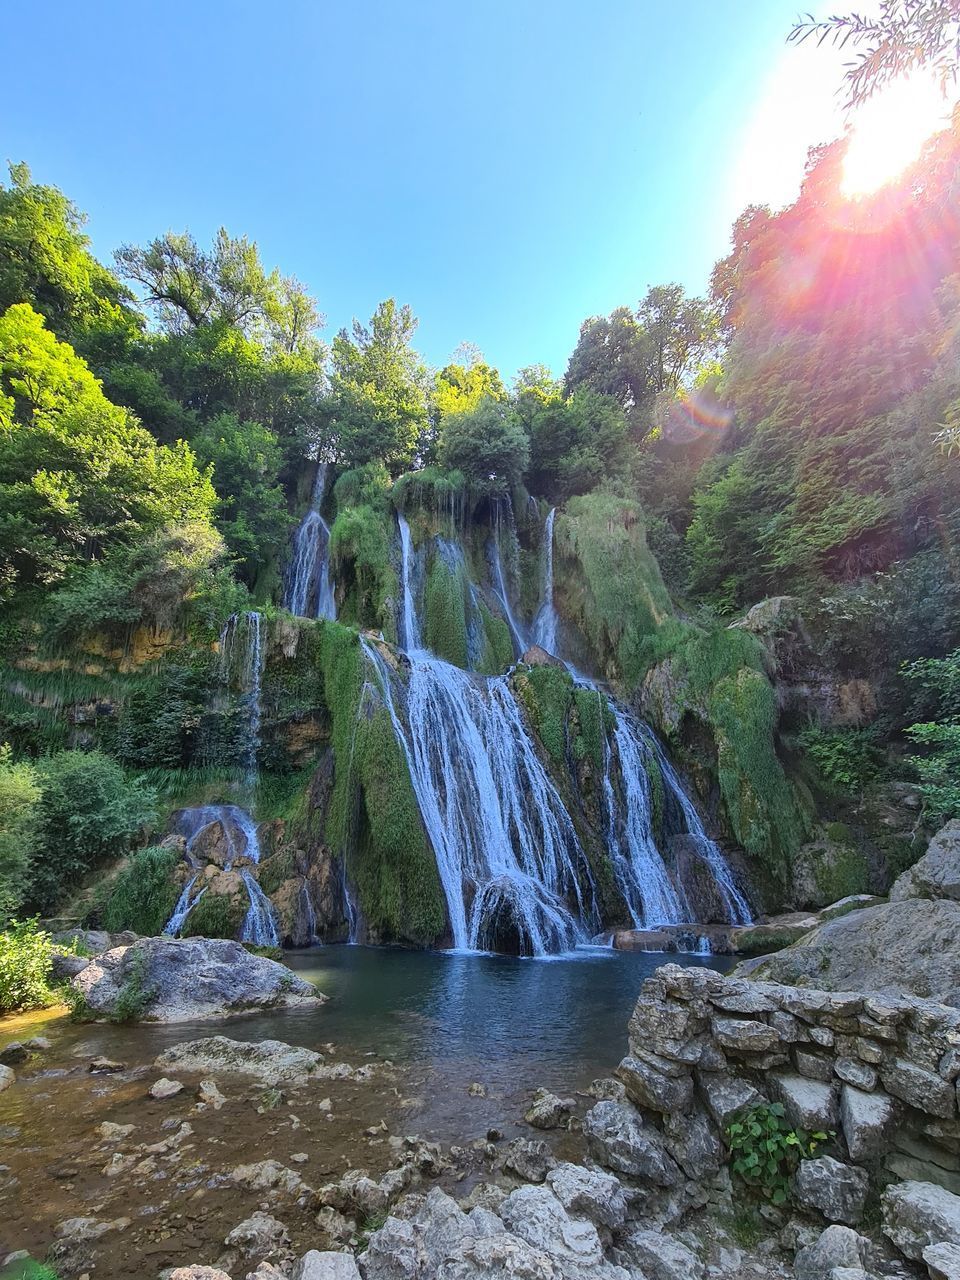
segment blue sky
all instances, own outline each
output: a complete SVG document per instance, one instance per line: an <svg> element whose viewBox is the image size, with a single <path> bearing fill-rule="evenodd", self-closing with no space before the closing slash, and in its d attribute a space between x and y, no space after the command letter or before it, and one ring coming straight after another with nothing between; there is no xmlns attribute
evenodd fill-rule
<svg viewBox="0 0 960 1280"><path fill-rule="evenodd" d="M441 365L460 341L473 341L508 377L521 365L542 361L561 374L583 318L638 301L647 285L677 279L696 292L705 288L712 262L726 250L730 221L748 199L786 200L799 177L805 146L830 130L835 75L814 74L818 54L784 46L797 0L689 0L683 6L639 0L497 0L493 3L328 3L324 0L91 1L8 7L1 134L4 158L28 161L37 180L57 184L89 214L88 230L102 259L122 242L142 242L172 227L208 241L219 224L257 240L265 262L302 278L328 318L326 337L391 294L412 305L421 322L416 343L429 362Z"/></svg>

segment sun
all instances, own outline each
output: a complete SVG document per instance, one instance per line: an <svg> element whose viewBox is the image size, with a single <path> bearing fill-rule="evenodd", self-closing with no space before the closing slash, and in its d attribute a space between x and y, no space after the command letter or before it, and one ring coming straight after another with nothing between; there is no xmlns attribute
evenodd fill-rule
<svg viewBox="0 0 960 1280"><path fill-rule="evenodd" d="M843 194L849 197L864 196L893 181L918 154L923 143L949 120L949 107L939 87L931 77L915 74L891 84L879 92L856 111L849 126L849 144L844 163Z"/></svg>

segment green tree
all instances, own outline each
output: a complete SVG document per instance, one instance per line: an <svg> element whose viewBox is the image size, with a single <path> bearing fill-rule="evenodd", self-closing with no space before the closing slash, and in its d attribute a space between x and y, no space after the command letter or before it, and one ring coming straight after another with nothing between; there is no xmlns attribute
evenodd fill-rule
<svg viewBox="0 0 960 1280"><path fill-rule="evenodd" d="M625 416L615 399L582 386L567 398L559 394L547 395L539 389L523 390L517 400L518 413L529 440L529 461L526 482L532 492L544 495L554 502L560 502L573 495L588 492L604 479L624 474L630 455Z"/></svg>
<svg viewBox="0 0 960 1280"><path fill-rule="evenodd" d="M474 409L450 415L445 419L441 443L441 459L446 468L461 471L475 491L501 495L520 482L528 461L529 449L527 438L516 415L507 404L491 399L484 399Z"/></svg>
<svg viewBox="0 0 960 1280"><path fill-rule="evenodd" d="M19 582L57 582L71 565L96 558L111 544L144 536L168 524L210 520L215 498L213 487L186 445L159 446L128 411L110 403L97 380L69 345L58 341L28 304L11 306L0 321L0 558L7 566L7 587Z"/></svg>
<svg viewBox="0 0 960 1280"><path fill-rule="evenodd" d="M35 771L28 762L14 762L9 744L0 744L0 927L15 913L23 899L27 887L31 857L37 841L36 814L40 793Z"/></svg>
<svg viewBox="0 0 960 1280"><path fill-rule="evenodd" d="M192 444L200 463L213 468L213 482L219 497L216 521L229 548L242 565L244 579L252 586L259 571L277 555L285 544L292 523L279 480L283 457L276 437L258 422L240 421L235 414L221 414L204 425L193 438Z"/></svg>
<svg viewBox="0 0 960 1280"><path fill-rule="evenodd" d="M348 467L358 466L380 458L395 475L412 463L427 425L426 370L410 344L418 323L409 307L389 299L379 305L368 327L354 321L351 334L342 329L332 343L327 443Z"/></svg>
<svg viewBox="0 0 960 1280"><path fill-rule="evenodd" d="M478 351L471 363L450 363L436 374L433 400L436 412L440 419L449 414L465 412L476 408L482 400L506 401L507 394L498 371L483 360Z"/></svg>

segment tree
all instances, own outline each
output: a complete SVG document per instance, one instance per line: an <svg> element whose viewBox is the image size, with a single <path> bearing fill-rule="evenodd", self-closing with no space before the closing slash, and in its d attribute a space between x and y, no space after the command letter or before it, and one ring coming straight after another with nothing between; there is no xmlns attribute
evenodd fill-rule
<svg viewBox="0 0 960 1280"><path fill-rule="evenodd" d="M409 306L388 299L379 305L368 327L354 320L351 333L341 329L332 344L327 436L327 445L348 467L360 466L379 457L395 474L411 464L427 425L426 370L410 344L418 323Z"/></svg>
<svg viewBox="0 0 960 1280"><path fill-rule="evenodd" d="M110 403L83 360L45 328L43 319L26 303L10 307L0 322L0 558L6 567L6 586L18 581L53 583L73 564L98 557L109 544L136 539L167 524L194 521L209 524L216 497L208 475L200 470L190 449L181 443L169 448L159 445L128 411Z"/></svg>
<svg viewBox="0 0 960 1280"><path fill-rule="evenodd" d="M461 471L476 491L491 494L503 494L520 481L528 461L529 449L527 438L514 412L505 403L486 398L474 409L451 415L445 420L441 446L441 459L445 467Z"/></svg>
<svg viewBox="0 0 960 1280"><path fill-rule="evenodd" d="M820 45L827 39L840 46L866 46L848 66L843 76L848 95L846 105L849 109L861 104L887 84L915 70L929 68L933 70L945 95L956 81L960 65L960 0L881 0L879 12L874 15L855 13L833 15L818 21L809 15L793 27L788 38L799 44L811 37Z"/></svg>
<svg viewBox="0 0 960 1280"><path fill-rule="evenodd" d="M245 580L252 586L260 569L276 557L286 541L291 523L284 494L278 479L283 459L276 437L259 423L242 421L234 414L221 414L204 425L193 438L192 444L201 465L212 467L213 483L219 498L216 521L231 551L241 563Z"/></svg>
<svg viewBox="0 0 960 1280"><path fill-rule="evenodd" d="M436 374L433 401L437 417L441 420L446 414L461 413L476 408L482 400L506 401L507 393L498 371L484 361L479 351L474 350L470 355L469 363L450 363Z"/></svg>
<svg viewBox="0 0 960 1280"><path fill-rule="evenodd" d="M18 910L26 890L29 866L36 842L36 809L40 794L35 772L28 762L14 762L9 744L0 744L0 927Z"/></svg>
<svg viewBox="0 0 960 1280"><path fill-rule="evenodd" d="M546 395L537 390L526 390L518 397L517 410L530 443L526 483L533 493L543 495L555 503L592 489L605 478L623 474L630 456L625 417L617 401L582 386L570 396Z"/></svg>

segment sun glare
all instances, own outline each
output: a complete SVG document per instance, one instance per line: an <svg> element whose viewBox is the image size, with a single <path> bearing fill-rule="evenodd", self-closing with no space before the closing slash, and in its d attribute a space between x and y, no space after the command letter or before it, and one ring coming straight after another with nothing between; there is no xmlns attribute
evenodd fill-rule
<svg viewBox="0 0 960 1280"><path fill-rule="evenodd" d="M893 180L918 154L924 141L945 124L949 116L949 108L938 86L930 77L914 75L888 86L856 111L850 126L849 145L844 164L843 194L853 197L869 194Z"/></svg>

